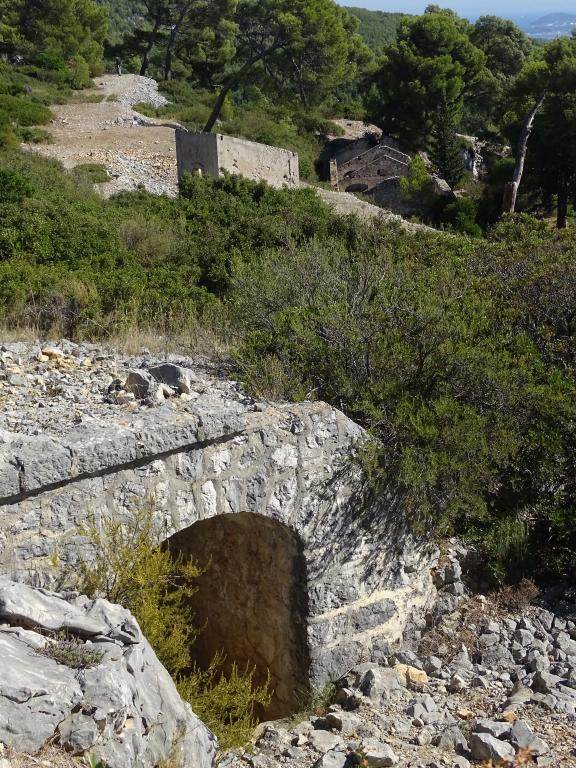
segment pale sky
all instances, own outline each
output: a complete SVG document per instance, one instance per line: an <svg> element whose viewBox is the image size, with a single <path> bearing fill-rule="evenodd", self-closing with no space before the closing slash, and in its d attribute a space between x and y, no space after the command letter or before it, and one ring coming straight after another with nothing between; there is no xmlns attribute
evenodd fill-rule
<svg viewBox="0 0 576 768"><path fill-rule="evenodd" d="M449 0L445 2L436 0L435 4L452 8L461 15L471 18L475 18L480 15L491 14L514 19L525 17L536 18L554 12L561 12L574 13L576 9L576 4L574 0L528 0L508 0L504 3L493 0ZM427 5L432 3L420 0L336 0L342 5L361 7L373 10L392 11L397 11L409 13L422 13Z"/></svg>

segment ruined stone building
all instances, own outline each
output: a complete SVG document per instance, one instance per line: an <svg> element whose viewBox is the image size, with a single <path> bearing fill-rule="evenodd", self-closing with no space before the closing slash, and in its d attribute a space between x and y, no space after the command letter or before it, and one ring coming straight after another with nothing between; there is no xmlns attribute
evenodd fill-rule
<svg viewBox="0 0 576 768"><path fill-rule="evenodd" d="M230 136L211 133L192 133L182 130L176 130L176 146L179 179L185 173L206 175L212 177L218 177L226 173L243 176L254 181L264 181L276 188L284 187L295 188L299 186L299 159L297 154L289 150L265 145Z"/></svg>
<svg viewBox="0 0 576 768"><path fill-rule="evenodd" d="M332 140L328 146L326 160L329 165L329 177L333 187L343 192L362 193L372 197L376 205L405 214L399 183L399 179L407 174L411 157L400 149L400 143L391 137L380 137L375 134L367 134L360 138L351 140L346 138Z"/></svg>
<svg viewBox="0 0 576 768"><path fill-rule="evenodd" d="M411 157L398 149L398 144L394 139L385 138L375 145L367 139L360 139L351 146L345 147L336 154L334 158L337 168L338 185L341 191L374 193L384 180L393 177L406 176Z"/></svg>

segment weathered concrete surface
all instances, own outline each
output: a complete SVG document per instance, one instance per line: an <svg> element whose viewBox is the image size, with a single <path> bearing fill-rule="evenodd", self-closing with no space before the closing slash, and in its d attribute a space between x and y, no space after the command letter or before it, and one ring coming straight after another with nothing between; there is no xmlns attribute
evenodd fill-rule
<svg viewBox="0 0 576 768"><path fill-rule="evenodd" d="M208 133L189 133L182 130L176 130L176 139L178 174L180 178L184 172L193 173L200 172L204 175L215 177L221 176L224 171L256 181L266 181L270 186L297 188L299 184L299 163L297 154L289 150L265 145L226 135Z"/></svg>
<svg viewBox="0 0 576 768"><path fill-rule="evenodd" d="M90 600L84 596L58 594L25 586L0 576L0 742L21 752L35 753L54 738L66 750L76 754L91 753L112 768L131 766L151 768L165 761L178 768L211 768L216 750L216 739L180 697L172 680L160 663L129 612L103 600ZM76 637L76 650L86 661L75 669L56 660L49 649L58 645L58 632L64 632L67 642Z"/></svg>
<svg viewBox="0 0 576 768"><path fill-rule="evenodd" d="M165 539L188 529L194 536L194 524L224 514L253 513L289 529L297 538L305 566L307 612L304 617L310 680L315 686L336 677L363 658L380 658L402 635L407 623L424 608L433 591L429 569L433 556L428 543L417 539L405 528L396 498L370 500L365 496L362 473L352 459L364 431L333 407L321 403L285 404L255 403L230 383L209 378L199 370L190 370L190 393L175 394L161 406L98 406L98 418L51 431L48 419L42 435L2 432L0 448L0 570L20 580L34 580L49 584L54 554L65 564L73 564L79 555L89 557L92 549L80 530L92 517L97 521L113 513L128 521L135 510L152 503L156 524ZM72 379L72 366L66 369L67 380Z"/></svg>

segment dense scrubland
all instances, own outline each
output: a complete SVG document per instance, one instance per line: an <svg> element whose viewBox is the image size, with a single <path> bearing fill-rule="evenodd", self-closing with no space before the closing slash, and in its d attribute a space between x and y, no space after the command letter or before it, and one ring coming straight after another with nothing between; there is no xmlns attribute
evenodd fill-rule
<svg viewBox="0 0 576 768"><path fill-rule="evenodd" d="M2 154L0 269L2 321L8 327L33 325L40 333L104 339L132 327L152 328L159 334L178 334L206 325L233 350L233 360L248 386L262 394L281 398L317 397L336 404L378 436L378 451L368 459L379 483L402 484L410 512L419 525L435 524L443 531L465 533L488 551L498 577L566 572L574 565L573 487L575 394L576 237L524 215L505 219L483 238L449 237L432 231L409 235L388 225L372 226L336 216L310 190L280 191L232 177L221 180L188 178L177 201L141 193L125 193L105 202L52 163L15 152Z"/></svg>
<svg viewBox="0 0 576 768"><path fill-rule="evenodd" d="M378 18L381 28L366 22L366 12L354 12L360 21L328 0L241 0L123 3L109 0L111 27L104 6L88 0L0 0L0 321L6 329L33 328L38 334L105 339L137 329L193 341L207 329L244 385L260 395L286 399L322 398L344 410L375 438L362 457L376 492L393 491L404 499L406 512L417 528L464 536L484 553L491 577L499 583L529 576L543 581L575 572L576 553L576 237L570 227L576 183L576 37L537 46L510 22L484 16L475 25L433 5L423 16ZM372 119L412 150L427 150L436 169L464 187L467 195L424 214L425 220L453 231L408 233L391 226L338 217L309 189L283 192L236 178L186 179L176 200L133 191L105 201L93 193L90 173L67 174L61 166L21 151L20 142L48 141L49 104L74 99L119 56L125 69L156 76L173 102L161 111L197 129L217 118L221 130L300 151L305 178L314 179L323 134L337 131L329 119L339 116ZM500 216L503 185L511 176L524 117L544 95L529 141L516 215ZM474 186L454 159L463 149L456 132L473 132L490 144L488 175ZM425 195L428 178L417 161L407 183L407 195Z"/></svg>
<svg viewBox="0 0 576 768"><path fill-rule="evenodd" d="M379 447L369 459L376 482L399 484L414 522L468 535L486 549L497 578L567 572L574 556L574 235L551 227L548 211L563 208L568 222L574 178L575 37L538 47L510 22L484 16L474 25L435 5L418 17L388 18L379 40L362 41L355 18L329 1L269 0L265 3L222 1L218 7L200 2L114 4L108 33L106 9L88 0L47 0L42 11L22 0L3 7L0 43L0 176L0 281L2 322L9 327L33 325L39 332L105 338L127 328L150 327L162 335L203 327L219 336L248 385L263 394L284 398L320 397L336 404L372 431ZM162 85L174 100L167 108L198 126L206 119L219 92L229 87L218 116L230 131L300 150L312 168L328 118L353 103L363 115L376 117L383 128L449 164L452 136L443 135L438 119L452 131L474 128L497 143L515 135L526 110L541 91L547 95L530 139L519 207L531 212L498 221L502 185L514 157L493 162L489 178L473 192L429 216L453 228L452 235L405 232L336 217L310 190L277 191L237 179L187 179L177 201L135 191L104 201L91 191L91 173L71 173L19 150L19 140L42 141L52 102L83 98L79 90L119 50L125 65L169 78ZM427 178L419 158L406 183L407 194L424 195Z"/></svg>

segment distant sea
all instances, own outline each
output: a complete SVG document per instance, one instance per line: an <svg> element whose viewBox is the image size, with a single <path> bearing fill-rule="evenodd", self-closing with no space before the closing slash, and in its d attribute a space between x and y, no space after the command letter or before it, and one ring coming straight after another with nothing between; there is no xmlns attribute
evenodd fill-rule
<svg viewBox="0 0 576 768"><path fill-rule="evenodd" d="M551 40L563 36L570 36L573 30L576 30L576 13L549 13L545 14L533 13L528 14L509 16L514 22L530 36L536 39L547 40Z"/></svg>

